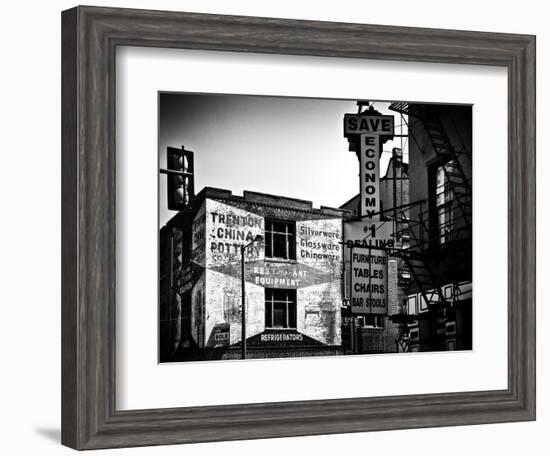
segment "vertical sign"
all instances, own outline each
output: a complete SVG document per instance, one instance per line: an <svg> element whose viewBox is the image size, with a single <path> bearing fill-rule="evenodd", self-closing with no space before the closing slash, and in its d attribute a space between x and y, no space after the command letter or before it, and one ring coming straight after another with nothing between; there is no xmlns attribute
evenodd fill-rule
<svg viewBox="0 0 550 456"><path fill-rule="evenodd" d="M372 109L370 113L350 114L344 114L344 136L353 144L353 148L358 154L360 165L360 215L371 221L380 221L379 161L382 143L394 136L394 116L381 115Z"/></svg>
<svg viewBox="0 0 550 456"><path fill-rule="evenodd" d="M362 134L360 137L360 152L359 156L360 164L360 214L370 220L375 221L380 220L380 195L379 174L380 163L379 159L380 141L379 135Z"/></svg>
<svg viewBox="0 0 550 456"><path fill-rule="evenodd" d="M344 232L346 251L345 259L350 266L351 281L351 309L353 313L382 315L387 313L387 250L393 247L391 223L380 221L380 156L382 149L382 144L394 136L394 115L383 115L371 107L368 110L357 114L344 114L344 135L350 143L350 149L358 154L360 169L360 220L345 223Z"/></svg>

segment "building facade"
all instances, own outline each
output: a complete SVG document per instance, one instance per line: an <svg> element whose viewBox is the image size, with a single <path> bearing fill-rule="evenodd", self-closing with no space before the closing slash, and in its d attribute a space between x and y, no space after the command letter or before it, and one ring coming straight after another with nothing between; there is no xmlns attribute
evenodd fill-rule
<svg viewBox="0 0 550 456"><path fill-rule="evenodd" d="M256 358L421 351L465 350L472 349L472 176L471 171L472 115L470 106L412 104L398 101L389 105L408 126L408 159L395 147L384 175L376 178L378 212L363 216L358 195L337 209L326 207L314 208L310 201L246 191L239 197L228 190L206 187L160 230L160 361L165 361L241 358L244 331L247 357ZM366 115L373 117L377 111L370 109ZM247 301L243 318L243 295Z"/></svg>
<svg viewBox="0 0 550 456"><path fill-rule="evenodd" d="M338 354L342 351L341 328L343 229L344 211L325 207L313 208L311 202L246 191L239 197L223 189L205 188L195 199L192 210L180 213L161 229L161 251L172 244L175 260L161 256L160 306L161 360L239 358L242 335L242 249L244 245L244 274L245 280L247 357L271 357Z"/></svg>
<svg viewBox="0 0 550 456"><path fill-rule="evenodd" d="M467 350L472 348L472 135L472 106L394 103L389 108L408 117L410 204L400 217L404 221L397 234L406 239L410 246L401 255L411 276L406 305L406 313L412 317L406 321L409 336L408 347L409 351Z"/></svg>

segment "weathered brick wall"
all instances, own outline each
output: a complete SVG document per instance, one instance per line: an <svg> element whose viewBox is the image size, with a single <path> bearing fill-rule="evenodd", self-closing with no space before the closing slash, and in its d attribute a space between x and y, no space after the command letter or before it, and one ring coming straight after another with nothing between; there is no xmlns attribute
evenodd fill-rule
<svg viewBox="0 0 550 456"><path fill-rule="evenodd" d="M181 239L181 233L170 227L163 227L160 234L159 281L159 326L160 362L170 361L175 355L179 347L182 340L182 331L181 318L182 308L180 295L175 292L176 271L178 252L176 245Z"/></svg>
<svg viewBox="0 0 550 456"><path fill-rule="evenodd" d="M297 346L289 350L288 348L271 348L267 347L263 348L251 348L247 349L247 358L250 359L275 358L289 358L300 357L323 356L328 356L343 355L344 353L341 346L329 346L301 347ZM210 354L210 358L215 359L241 359L241 350L235 347L215 353L213 350Z"/></svg>
<svg viewBox="0 0 550 456"><path fill-rule="evenodd" d="M204 307L205 301L205 275L204 271L205 265L205 219L206 209L204 201L192 221L191 242L191 261L198 269L202 271L194 280L193 288L191 294L191 333L195 342L200 347L204 347L205 338L204 317L205 311Z"/></svg>
<svg viewBox="0 0 550 456"><path fill-rule="evenodd" d="M241 258L240 247L247 244L257 236L264 234L264 219L248 211L207 198L205 220L205 252L206 278L205 301L205 337L206 347L215 345L214 335L221 325L229 326L229 344L235 344L241 340L242 328L241 299ZM246 329L248 338L264 330L265 323L260 317L260 311L263 316L264 300L263 288L246 282L247 308L247 322ZM264 259L264 252L260 245L255 244L246 249L245 258L247 262Z"/></svg>
<svg viewBox="0 0 550 456"><path fill-rule="evenodd" d="M191 306L192 304L191 317L191 334L196 343L200 348L204 347L205 335L204 325L205 305L205 273L203 273L195 284L192 291L192 299Z"/></svg>
<svg viewBox="0 0 550 456"><path fill-rule="evenodd" d="M206 270L206 299L205 306L206 310L205 333L207 346L215 345L214 334L220 325L229 325L230 338L228 343L233 344L241 341L242 327L242 316L241 309L242 305L241 284L240 278L230 276L211 270ZM245 282L246 294L246 330L247 338L263 332L265 328L265 316L264 287Z"/></svg>
<svg viewBox="0 0 550 456"><path fill-rule="evenodd" d="M341 345L341 289L343 250L341 243L343 239L341 219L311 220L297 222L296 227L297 261L311 268L309 274L314 276L317 282L309 286L298 290L298 331L329 345Z"/></svg>
<svg viewBox="0 0 550 456"><path fill-rule="evenodd" d="M245 260L247 322L246 329L248 338L265 331L265 287L297 289L297 331L327 345L341 345L341 308L342 220L331 215L323 217L313 212L310 221L308 211L299 211L291 205L289 209L277 209L277 219L296 221L296 261L265 259L265 244L259 241L247 248ZM206 199L204 238L205 245L204 262L206 269L204 295L204 339L207 347L215 345L214 335L220 328L229 326L229 345L241 342L241 265L240 246L247 244L258 235L265 236L265 218L262 207L265 198L254 208L249 202L230 204L226 201ZM265 212L270 215L273 209L267 208Z"/></svg>
<svg viewBox="0 0 550 456"><path fill-rule="evenodd" d="M297 330L317 340L330 345L341 345L341 313L340 308L341 296L340 294L341 288L339 280L303 288L298 290L298 301Z"/></svg>

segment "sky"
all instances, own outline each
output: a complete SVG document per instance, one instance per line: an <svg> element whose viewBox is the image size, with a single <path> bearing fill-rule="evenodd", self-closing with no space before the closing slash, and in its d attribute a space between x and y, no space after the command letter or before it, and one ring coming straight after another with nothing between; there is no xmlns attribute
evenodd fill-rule
<svg viewBox="0 0 550 456"><path fill-rule="evenodd" d="M343 100L258 96L175 93L160 93L159 98L159 168L166 168L166 147L184 147L194 152L196 194L206 186L227 189L240 196L246 190L267 193L312 201L314 206L338 207L356 195L359 189L358 160L355 153L348 151L348 144L343 135L343 119L345 113L357 113L356 100ZM176 213L166 208L166 175L160 175L159 188L159 226L163 225ZM392 148L401 146L401 138L385 143L381 164L381 174L385 172ZM388 103L377 102L373 106L383 114L395 114L387 110ZM400 118L395 116L396 134L399 130Z"/></svg>

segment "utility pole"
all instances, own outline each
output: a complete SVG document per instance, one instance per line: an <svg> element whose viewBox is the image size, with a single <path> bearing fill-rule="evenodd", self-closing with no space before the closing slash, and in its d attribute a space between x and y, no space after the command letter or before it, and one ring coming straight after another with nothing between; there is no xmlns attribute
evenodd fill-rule
<svg viewBox="0 0 550 456"><path fill-rule="evenodd" d="M241 339L241 347L242 351L241 355L241 359L246 359L246 349L247 351L246 342L246 306L245 289L245 251L247 246L242 245L241 248L241 297L242 301L241 324L241 332L242 330Z"/></svg>
<svg viewBox="0 0 550 456"><path fill-rule="evenodd" d="M180 312L179 322L180 326L179 333L178 350L180 345L183 341L184 336L190 336L183 333L188 324L183 319L182 296L178 288L180 279L184 273L185 259L184 251L187 247L185 237L186 229L184 213L191 213L194 199L194 153L183 146L180 149L172 147L167 147L166 156L166 168L159 169L160 174L165 174L167 177L167 209L177 211L180 218L180 227L181 233L179 239L181 246L182 261L178 266L178 277L174 277L175 274L174 255L176 248L175 238L178 228L174 227L170 235L170 288L171 292L170 299L170 306L172 306L172 298L179 299ZM189 314L185 316L189 319ZM172 339L171 333L169 338Z"/></svg>
<svg viewBox="0 0 550 456"><path fill-rule="evenodd" d="M241 359L246 359L246 354L247 350L246 343L246 298L245 275L245 257L246 249L254 243L263 241L263 235L257 235L251 242L247 244L240 247L241 259L241 304L242 308L241 317Z"/></svg>

